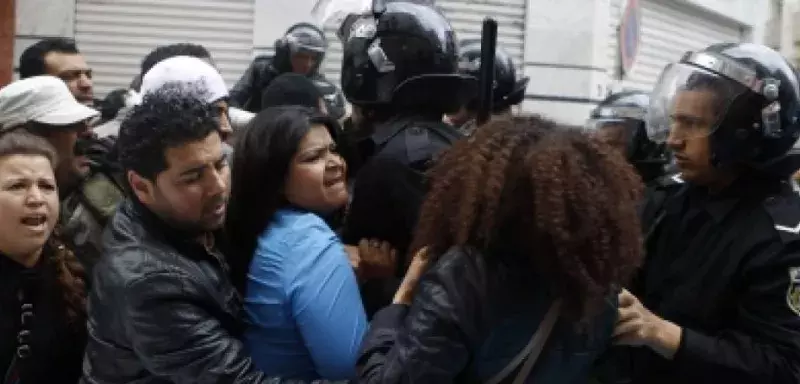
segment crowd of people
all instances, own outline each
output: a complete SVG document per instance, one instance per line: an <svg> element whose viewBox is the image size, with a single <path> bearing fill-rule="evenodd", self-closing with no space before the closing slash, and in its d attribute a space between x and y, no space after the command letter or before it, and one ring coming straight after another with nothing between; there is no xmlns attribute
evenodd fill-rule
<svg viewBox="0 0 800 384"><path fill-rule="evenodd" d="M779 53L755 43L721 43L686 55L665 68L652 92L628 91L608 96L588 117L586 128L567 126L544 117L514 115L530 84L501 46L496 51L491 119L477 123L481 41L459 40L446 18L434 7L398 0L371 14L350 15L337 35L344 47L341 90L318 72L328 44L318 26L299 22L276 41L274 56L256 58L233 88L228 89L207 49L191 43L158 46L141 61L141 70L128 87L95 99L91 68L73 41L50 37L31 46L20 56L19 78L0 91L0 384L229 383L673 383L800 383L800 199L789 180L800 167L794 148L800 134L800 86L797 73Z"/></svg>

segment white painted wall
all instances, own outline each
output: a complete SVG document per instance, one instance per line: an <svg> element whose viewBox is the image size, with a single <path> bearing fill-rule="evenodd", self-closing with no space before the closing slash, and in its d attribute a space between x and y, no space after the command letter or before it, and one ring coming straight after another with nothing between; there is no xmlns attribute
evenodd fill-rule
<svg viewBox="0 0 800 384"><path fill-rule="evenodd" d="M565 123L582 124L597 101L603 98L607 89L613 87L612 74L605 69L611 67L605 51L613 35L609 27L609 0L528 0L529 7L528 18L525 62L525 73L532 78L523 110L547 115ZM667 0L682 3L687 6L741 24L747 29L750 42L764 42L767 21L770 15L769 0ZM558 96L570 98L570 101L552 101L536 100L540 96ZM543 62L572 68L542 68L529 64Z"/></svg>
<svg viewBox="0 0 800 384"><path fill-rule="evenodd" d="M315 23L310 13L315 2L312 0L255 0L255 19L253 42L254 40L254 54L259 54L273 51L274 44L275 40L281 36L292 25L299 22L308 22Z"/></svg>

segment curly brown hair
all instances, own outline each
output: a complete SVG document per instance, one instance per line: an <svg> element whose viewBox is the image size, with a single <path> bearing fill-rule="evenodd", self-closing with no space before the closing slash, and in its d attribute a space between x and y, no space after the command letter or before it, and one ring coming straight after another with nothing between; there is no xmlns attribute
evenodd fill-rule
<svg viewBox="0 0 800 384"><path fill-rule="evenodd" d="M87 296L85 280L86 278L84 269L72 251L58 239L58 231L56 230L45 245L48 257L48 262L54 267L56 274L56 286L61 295L65 318L68 324L74 326L81 327L85 327Z"/></svg>
<svg viewBox="0 0 800 384"><path fill-rule="evenodd" d="M540 276L548 276L550 289L564 300L564 314L576 320L586 320L601 307L604 299L629 279L642 260L642 241L636 205L641 195L642 185L635 171L618 151L582 130L562 126L537 116L494 120L479 128L473 136L454 145L430 171L431 188L421 209L412 249L417 250L427 245L431 255L438 255L453 247L468 247L481 250L480 254L489 261L506 257L505 253L487 251L498 248L509 249L524 256L524 268L532 268Z"/></svg>

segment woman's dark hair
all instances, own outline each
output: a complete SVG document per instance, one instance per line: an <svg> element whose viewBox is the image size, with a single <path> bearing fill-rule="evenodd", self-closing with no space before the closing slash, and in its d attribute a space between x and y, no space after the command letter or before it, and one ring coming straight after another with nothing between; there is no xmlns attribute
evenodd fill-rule
<svg viewBox="0 0 800 384"><path fill-rule="evenodd" d="M460 141L447 151L430 172L431 188L422 208L411 250L427 246L433 255L440 255L455 245L478 249L488 262L496 262L518 270L529 267L537 276L546 277L550 290L564 300L565 315L575 320L585 320L602 307L603 301L615 287L625 284L639 264L642 256L640 227L636 208L642 187L636 172L620 153L597 138L576 128L561 127L550 121L537 117L519 117L494 120L479 128L470 139Z"/></svg>
<svg viewBox="0 0 800 384"><path fill-rule="evenodd" d="M65 315L68 322L73 325L83 327L86 313L86 297L85 274L84 270L75 256L58 238L58 227L45 245L44 255L48 257L48 261L54 268L56 272L56 286L62 298L65 310ZM0 158L16 155L24 155L41 156L47 158L54 169L57 163L56 151L44 138L19 130L0 134Z"/></svg>
<svg viewBox="0 0 800 384"><path fill-rule="evenodd" d="M227 211L226 230L234 255L228 259L234 283L240 291L244 292L246 277L259 235L265 230L276 211L286 204L283 193L285 184L292 160L302 140L310 130L312 125L321 124L327 127L335 139L336 121L328 117L320 115L318 111L300 106L281 106L266 109L255 116L242 133L238 136L233 153L231 181L231 193Z"/></svg>

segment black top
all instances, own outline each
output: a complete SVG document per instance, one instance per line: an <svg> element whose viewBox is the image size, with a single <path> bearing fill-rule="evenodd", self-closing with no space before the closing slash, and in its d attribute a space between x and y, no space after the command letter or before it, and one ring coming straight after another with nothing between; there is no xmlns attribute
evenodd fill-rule
<svg viewBox="0 0 800 384"><path fill-rule="evenodd" d="M507 366L529 341L552 304L553 296L544 280L537 277L527 258L502 264L485 258L481 252L471 248L454 247L440 257L420 280L411 306L397 304L386 307L376 314L365 337L359 362L359 383L485 383ZM562 318L555 326L540 357L526 382L541 384L586 384L592 362L608 347L616 316L616 294L612 296L584 330ZM502 383L511 383L517 374L518 366Z"/></svg>
<svg viewBox="0 0 800 384"><path fill-rule="evenodd" d="M626 350L629 355L621 358L618 372L629 370L634 383L775 383L800 383L800 223L800 199L785 182L745 177L717 195L710 195L704 189L680 183L657 186L650 193L643 212L643 226L646 236L646 261L631 290L649 310L683 328L683 337L674 360L668 361L644 348Z"/></svg>
<svg viewBox="0 0 800 384"><path fill-rule="evenodd" d="M24 384L53 383L74 384L78 382L81 372L81 365L86 339L84 321L78 319L75 324L68 324L60 287L56 286L56 269L49 257L50 251L46 248L39 263L31 268L26 268L0 253L0 384L6 379L15 384L14 377ZM11 365L19 351L13 369Z"/></svg>
<svg viewBox="0 0 800 384"><path fill-rule="evenodd" d="M346 217L342 237L345 244L357 244L361 238L386 240L397 250L399 255L405 255L411 241L419 210L427 190L424 172L432 166L439 154L463 136L454 128L440 121L433 121L414 116L394 119L377 127L374 134L358 144L365 161L356 176L353 189L353 198ZM368 282L363 291L366 311L369 316L383 306L388 304L407 265L405 257L398 257L396 282Z"/></svg>

